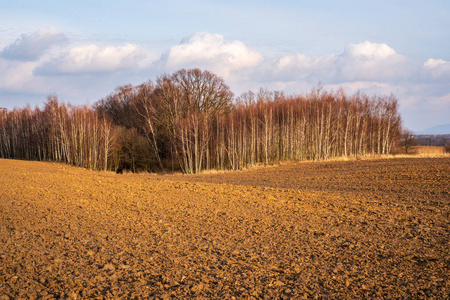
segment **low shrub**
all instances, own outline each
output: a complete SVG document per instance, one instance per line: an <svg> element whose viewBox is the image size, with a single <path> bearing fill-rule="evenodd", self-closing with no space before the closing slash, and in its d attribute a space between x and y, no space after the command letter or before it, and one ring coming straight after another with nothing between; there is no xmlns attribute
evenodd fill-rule
<svg viewBox="0 0 450 300"><path fill-rule="evenodd" d="M450 144L446 144L444 147L444 152L446 153L450 153Z"/></svg>

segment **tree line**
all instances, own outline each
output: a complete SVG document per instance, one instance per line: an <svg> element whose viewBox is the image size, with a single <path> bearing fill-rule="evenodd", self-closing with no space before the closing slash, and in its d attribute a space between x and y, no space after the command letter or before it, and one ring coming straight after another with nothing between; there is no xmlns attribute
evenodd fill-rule
<svg viewBox="0 0 450 300"><path fill-rule="evenodd" d="M27 107L9 111L5 109L0 111L0 157L5 158L63 162L92 169L120 171L126 169L133 171L181 171L185 173L198 173L205 169L237 170L261 163L265 164L286 160L326 160L331 158L389 154L400 139L401 121L396 98L392 96L370 96L360 93L348 97L341 88L335 92L326 92L319 85L306 95L287 95L262 89L257 92L247 92L236 98L221 78L210 72L197 69L182 69L170 75L161 75L155 82L149 81L136 86L128 85L118 87L114 92L90 106L74 106L60 102L56 96L49 96L42 109Z"/></svg>

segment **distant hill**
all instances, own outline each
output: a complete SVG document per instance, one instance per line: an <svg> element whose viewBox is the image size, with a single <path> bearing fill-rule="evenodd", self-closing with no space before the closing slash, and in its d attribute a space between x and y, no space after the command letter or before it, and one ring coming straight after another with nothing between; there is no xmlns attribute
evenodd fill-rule
<svg viewBox="0 0 450 300"><path fill-rule="evenodd" d="M418 135L441 135L450 134L450 124L445 124L441 125L435 126L425 129L425 130L421 132L417 132Z"/></svg>

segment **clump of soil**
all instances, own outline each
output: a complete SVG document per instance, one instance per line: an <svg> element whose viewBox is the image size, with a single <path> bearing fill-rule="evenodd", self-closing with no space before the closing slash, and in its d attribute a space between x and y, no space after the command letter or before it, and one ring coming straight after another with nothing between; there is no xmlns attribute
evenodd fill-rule
<svg viewBox="0 0 450 300"><path fill-rule="evenodd" d="M450 158L408 158L402 159L352 161L347 162L293 163L250 171L188 176L167 176L105 173L84 170L60 164L4 160L0 162L0 299L67 299L216 298L225 299L242 298L255 299L326 298L330 299L379 298L446 298L450 291L450 221Z"/></svg>

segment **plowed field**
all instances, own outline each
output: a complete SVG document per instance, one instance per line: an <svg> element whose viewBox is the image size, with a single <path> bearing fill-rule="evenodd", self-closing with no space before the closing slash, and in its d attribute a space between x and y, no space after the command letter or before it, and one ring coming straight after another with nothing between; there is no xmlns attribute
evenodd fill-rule
<svg viewBox="0 0 450 300"><path fill-rule="evenodd" d="M94 172L61 164L0 160L0 299L184 299L189 298L238 299L288 299L423 298L446 299L450 293L450 158L406 158L337 162L293 163L247 171L197 175L193 176L181 175L116 174L108 172Z"/></svg>

